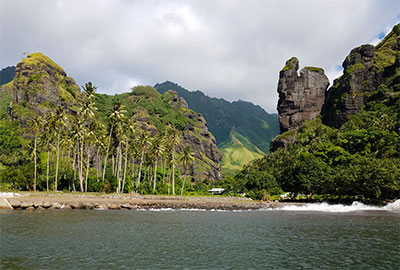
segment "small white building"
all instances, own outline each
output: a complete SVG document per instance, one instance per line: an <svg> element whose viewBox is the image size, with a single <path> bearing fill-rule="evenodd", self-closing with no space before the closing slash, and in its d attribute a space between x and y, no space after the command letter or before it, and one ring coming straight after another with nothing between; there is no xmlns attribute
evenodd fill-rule
<svg viewBox="0 0 400 270"><path fill-rule="evenodd" d="M213 188L207 191L214 195L217 194L221 194L226 190L223 188Z"/></svg>

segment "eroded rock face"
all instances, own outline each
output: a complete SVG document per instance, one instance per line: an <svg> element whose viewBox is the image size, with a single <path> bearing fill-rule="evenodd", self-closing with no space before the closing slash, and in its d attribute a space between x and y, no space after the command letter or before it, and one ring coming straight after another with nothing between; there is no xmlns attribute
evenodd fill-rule
<svg viewBox="0 0 400 270"><path fill-rule="evenodd" d="M286 66L280 71L278 87L279 99L277 109L278 108L280 129L281 133L299 127L307 120L313 120L319 115L324 104L326 91L329 84L329 81L322 68L308 67L303 68L298 76L299 63L298 59L294 57L286 61Z"/></svg>
<svg viewBox="0 0 400 270"><path fill-rule="evenodd" d="M189 164L189 170L191 175L195 181L201 181L208 179L213 182L222 179L221 170L221 163L222 155L216 144L216 140L208 130L204 117L199 113L192 111L188 111L185 115L185 117L196 120L196 128L190 125L186 125L183 134L183 141L178 150L179 152L183 147L185 145L190 145L193 151L193 154L196 159L193 163Z"/></svg>
<svg viewBox="0 0 400 270"><path fill-rule="evenodd" d="M10 115L14 118L24 121L27 115L31 113L27 110L36 111L40 116L58 105L62 105L71 112L76 111L77 100L80 94L79 88L71 77L67 76L66 72L49 58L41 53L33 53L17 64L11 92L12 98L12 104L10 104Z"/></svg>
<svg viewBox="0 0 400 270"><path fill-rule="evenodd" d="M183 98L178 96L177 92L171 90L164 94L168 97L169 103L174 110L182 112L183 116L189 120L185 124L184 128L181 132L182 138L181 144L177 147L176 151L179 153L188 144L191 148L193 153L194 161L188 164L186 174L190 176L196 182L200 182L208 179L212 182L222 179L221 164L222 155L216 144L216 141L214 137L208 130L206 121L200 113L188 109L187 103ZM141 107L137 107L134 112L133 119L142 129L150 133L151 136L155 136L158 132L157 128L150 122L150 116L145 108ZM180 162L177 162L179 169L182 174L185 174L184 168Z"/></svg>
<svg viewBox="0 0 400 270"><path fill-rule="evenodd" d="M362 106L365 104L366 100L365 92L373 91L379 83L378 84L377 72L373 67L376 48L371 45L363 45L352 50L343 63L344 72L343 75L334 81L334 85L328 90L323 112L323 120L325 124L338 128L344 124L347 120L347 116L356 114L361 111Z"/></svg>

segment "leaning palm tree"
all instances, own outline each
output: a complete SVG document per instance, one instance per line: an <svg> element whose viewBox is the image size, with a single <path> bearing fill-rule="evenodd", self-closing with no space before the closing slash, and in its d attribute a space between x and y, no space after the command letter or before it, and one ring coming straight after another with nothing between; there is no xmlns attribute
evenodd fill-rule
<svg viewBox="0 0 400 270"><path fill-rule="evenodd" d="M32 132L34 133L34 147L33 151L34 155L34 183L33 187L34 191L36 191L37 183L37 142L38 134L42 126L42 118L38 115L36 115L32 120L30 124Z"/></svg>
<svg viewBox="0 0 400 270"><path fill-rule="evenodd" d="M104 161L103 174L102 181L104 182L107 164L107 160L111 143L112 136L114 127L117 123L124 120L125 118L125 113L127 112L124 107L120 101L115 101L117 102L114 102L112 110L109 116L110 122L110 130L108 143L106 151L106 156L105 154Z"/></svg>
<svg viewBox="0 0 400 270"><path fill-rule="evenodd" d="M184 188L187 176L187 166L189 162L193 161L194 157L193 158L193 153L191 147L188 145L186 145L182 150L180 160L183 164L184 174L184 180L182 186L181 193L181 197L183 194Z"/></svg>
<svg viewBox="0 0 400 270"><path fill-rule="evenodd" d="M175 155L176 147L180 145L182 137L181 138L181 134L175 127L171 126L168 126L167 131L169 137L169 141L172 147L172 161L171 159L172 165L172 194L175 195Z"/></svg>

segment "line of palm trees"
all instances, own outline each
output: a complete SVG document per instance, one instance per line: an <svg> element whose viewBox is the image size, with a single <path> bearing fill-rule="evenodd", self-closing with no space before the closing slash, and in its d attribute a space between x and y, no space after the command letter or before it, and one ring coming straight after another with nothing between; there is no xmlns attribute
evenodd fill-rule
<svg viewBox="0 0 400 270"><path fill-rule="evenodd" d="M126 190L126 186L130 184L130 191L140 192L143 181L146 181L153 194L157 193L158 180L169 187L166 193L175 195L176 186L175 181L177 165L182 164L184 179L180 190L182 196L188 173L189 165L194 159L192 149L187 145L182 145L182 135L175 127L168 125L163 132L152 136L126 115L127 111L120 101L114 103L108 118L108 128L99 119L95 102L95 93L96 87L89 81L83 87L84 93L76 114L68 113L64 107L60 106L42 116L37 115L29 122L32 135L34 167L33 190L37 190L38 169L37 171L38 152L46 161L46 190L50 191L50 174L53 173L53 191L59 190L60 170L64 171L63 176L67 175L68 180L68 189L74 191L88 192L88 182L90 177L95 177L97 183L105 184L111 178L116 179L117 183L113 191L120 193ZM131 183L127 182L130 177Z"/></svg>

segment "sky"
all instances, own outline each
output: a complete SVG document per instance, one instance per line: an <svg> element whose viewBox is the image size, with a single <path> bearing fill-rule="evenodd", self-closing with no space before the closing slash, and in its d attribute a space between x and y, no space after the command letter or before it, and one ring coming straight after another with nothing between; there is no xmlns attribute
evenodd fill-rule
<svg viewBox="0 0 400 270"><path fill-rule="evenodd" d="M189 90L200 90L210 96L234 101L239 99L252 102L263 107L267 112L275 113L278 98L277 87L279 72L290 57L295 56L300 60L300 68L307 66L323 67L331 82L342 73L341 64L352 48L368 43L377 44L400 20L400 0L203 0L145 0L0 0L0 68L15 65L28 53L41 52L50 57L81 85L91 80L98 88L98 92L112 94L127 92L135 85L153 85L169 80L175 82Z"/></svg>

